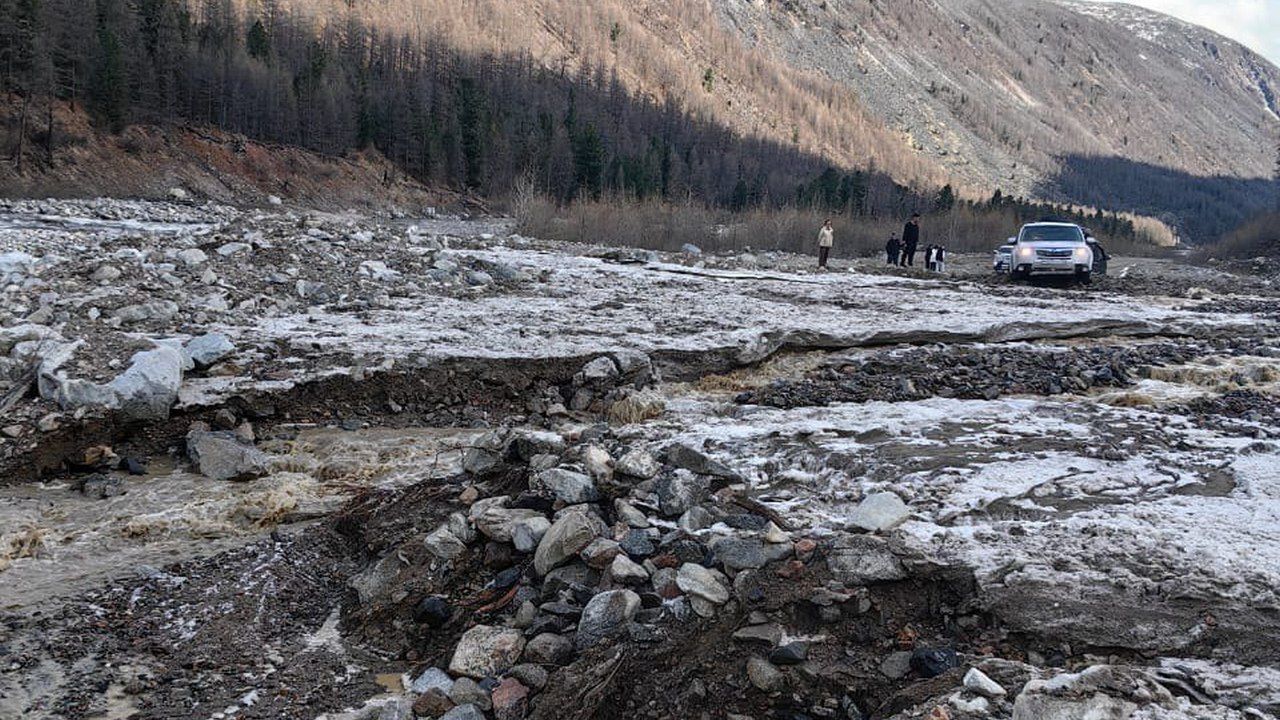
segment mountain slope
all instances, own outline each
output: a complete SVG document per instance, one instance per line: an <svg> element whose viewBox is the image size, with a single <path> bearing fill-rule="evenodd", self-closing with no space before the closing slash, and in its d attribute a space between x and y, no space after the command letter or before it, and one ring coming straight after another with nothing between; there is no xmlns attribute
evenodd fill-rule
<svg viewBox="0 0 1280 720"><path fill-rule="evenodd" d="M1063 156L1117 157L1197 176L1268 177L1274 164L1275 139L1280 132L1280 70L1238 43L1167 16L1131 6L1048 0L908 0L890 3L861 0L787 0L780 2L717 0L720 21L740 34L744 43L770 53L781 62L817 71L855 90L863 104L892 128L908 133L918 150L975 184L994 183L1016 192L1034 192L1059 171Z"/></svg>

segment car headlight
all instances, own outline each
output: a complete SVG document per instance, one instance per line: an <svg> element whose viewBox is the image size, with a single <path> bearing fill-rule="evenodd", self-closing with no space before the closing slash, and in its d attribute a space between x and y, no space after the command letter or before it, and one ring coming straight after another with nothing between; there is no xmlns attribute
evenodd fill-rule
<svg viewBox="0 0 1280 720"><path fill-rule="evenodd" d="M1080 247L1075 249L1074 256L1076 262L1084 263L1089 261L1089 251L1087 247Z"/></svg>
<svg viewBox="0 0 1280 720"><path fill-rule="evenodd" d="M1017 254L1019 258L1023 258L1028 259L1034 257L1034 249L1031 247L1022 247L1017 250Z"/></svg>

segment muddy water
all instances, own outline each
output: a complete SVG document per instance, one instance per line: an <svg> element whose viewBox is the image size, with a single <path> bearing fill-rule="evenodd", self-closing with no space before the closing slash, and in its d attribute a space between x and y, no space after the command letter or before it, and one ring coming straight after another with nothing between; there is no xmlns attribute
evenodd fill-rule
<svg viewBox="0 0 1280 720"><path fill-rule="evenodd" d="M463 451L480 431L422 428L407 430L372 429L353 432L315 428L303 430L293 440L265 442L263 448L277 453L276 471L266 477L243 483L215 482L162 458L152 462L149 475L125 478L125 494L107 499L90 499L63 482L27 484L0 488L0 610L27 610L55 598L70 596L118 577L154 573L169 563L212 554L248 543L277 527L298 525L325 516L338 508L354 493L367 487L396 487L458 473Z"/></svg>

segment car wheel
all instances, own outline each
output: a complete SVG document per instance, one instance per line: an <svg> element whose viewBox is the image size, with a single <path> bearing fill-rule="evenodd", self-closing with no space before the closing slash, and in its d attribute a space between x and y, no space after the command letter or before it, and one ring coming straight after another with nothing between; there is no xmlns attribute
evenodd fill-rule
<svg viewBox="0 0 1280 720"><path fill-rule="evenodd" d="M1092 273L1087 271L1083 272L1077 272L1076 277L1077 282L1082 285L1090 285L1092 278Z"/></svg>
<svg viewBox="0 0 1280 720"><path fill-rule="evenodd" d="M1008 274L1011 280L1020 282L1028 279L1029 273L1022 270L1014 269Z"/></svg>

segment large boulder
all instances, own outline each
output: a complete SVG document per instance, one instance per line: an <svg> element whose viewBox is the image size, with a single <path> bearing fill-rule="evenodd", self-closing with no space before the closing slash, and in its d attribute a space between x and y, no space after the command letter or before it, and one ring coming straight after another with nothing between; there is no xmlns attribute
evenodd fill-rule
<svg viewBox="0 0 1280 720"><path fill-rule="evenodd" d="M909 507L893 492L882 492L870 495L863 500L850 516L850 524L858 528L871 532L883 532L893 529L907 520L910 515Z"/></svg>
<svg viewBox="0 0 1280 720"><path fill-rule="evenodd" d="M901 580L907 577L906 571L898 557L891 551L886 541L877 537L861 535L843 536L832 547L827 559L828 566L833 576L847 586L860 586L880 582L887 582Z"/></svg>
<svg viewBox="0 0 1280 720"><path fill-rule="evenodd" d="M582 473L562 468L553 468L534 474L530 479L529 484L530 490L545 497L550 497L569 505L599 501L601 496L591 478Z"/></svg>
<svg viewBox="0 0 1280 720"><path fill-rule="evenodd" d="M707 477L694 474L688 470L680 469L658 479L655 490L658 496L660 510L666 516L678 516L706 498L711 492L710 482Z"/></svg>
<svg viewBox="0 0 1280 720"><path fill-rule="evenodd" d="M270 457L253 446L242 441L231 431L211 431L197 428L189 432L187 438L187 452L192 462L202 474L211 479L236 481L250 479L266 474L270 465Z"/></svg>
<svg viewBox="0 0 1280 720"><path fill-rule="evenodd" d="M577 633L575 637L575 645L580 650L590 647L608 638L617 636L625 632L628 624L634 617L642 602L637 594L629 590L612 590L596 594L586 605L579 620Z"/></svg>
<svg viewBox="0 0 1280 720"><path fill-rule="evenodd" d="M525 521L544 518L542 513L536 510L524 508L509 508L510 498L506 496L498 496L477 501L469 508L469 515L477 530L494 541L508 543L513 541L513 532L516 525Z"/></svg>
<svg viewBox="0 0 1280 720"><path fill-rule="evenodd" d="M547 531L538 545L534 558L535 569L539 576L544 576L551 570L573 558L596 538L604 533L606 529L602 520L584 508L571 508L562 514Z"/></svg>
<svg viewBox="0 0 1280 720"><path fill-rule="evenodd" d="M449 664L449 670L452 674L466 676L477 680L501 674L516 664L525 646L525 638L518 629L481 625L476 625L463 634L459 640Z"/></svg>
<svg viewBox="0 0 1280 720"><path fill-rule="evenodd" d="M160 344L154 349L137 353L132 357L130 367L107 384L100 384L78 379L68 379L63 372L54 372L59 362L46 362L41 365L39 388L42 396L55 401L65 410L72 410L82 407L104 407L119 411L123 420L151 421L167 419L171 408L177 398L187 361L180 349L170 344Z"/></svg>

